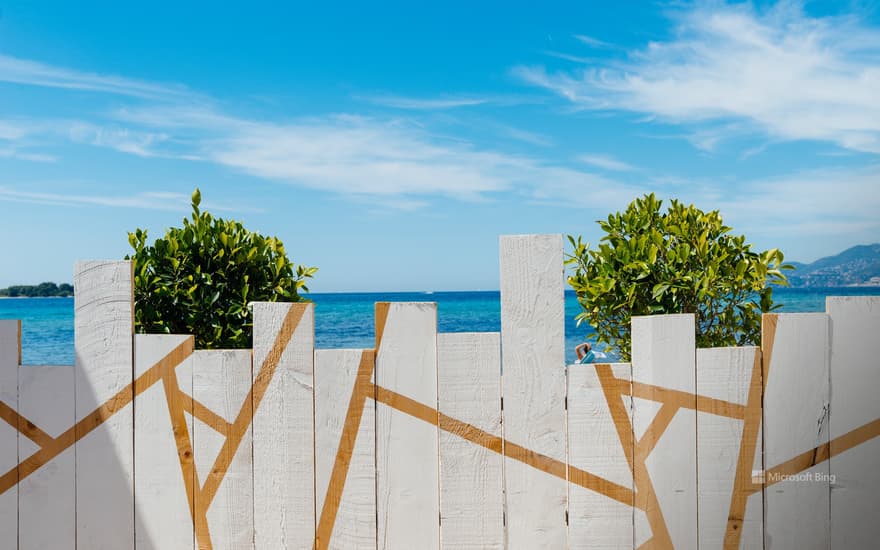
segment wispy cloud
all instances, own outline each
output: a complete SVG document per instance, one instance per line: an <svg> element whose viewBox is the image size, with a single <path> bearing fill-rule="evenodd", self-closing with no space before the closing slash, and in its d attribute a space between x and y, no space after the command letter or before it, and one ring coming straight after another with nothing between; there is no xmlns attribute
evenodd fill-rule
<svg viewBox="0 0 880 550"><path fill-rule="evenodd" d="M158 210L177 212L189 212L191 198L189 194L167 191L144 192L126 195L110 194L46 192L28 191L23 191L10 185L0 185L0 202L14 202L40 204L56 206L76 207L99 206L104 207ZM214 211L225 212L260 211L241 205L232 205L219 202L207 202L204 206Z"/></svg>
<svg viewBox="0 0 880 550"><path fill-rule="evenodd" d="M598 39L584 34L578 34L573 37L582 43L591 47L598 48L607 48L613 46L607 42Z"/></svg>
<svg viewBox="0 0 880 550"><path fill-rule="evenodd" d="M614 171L632 171L636 169L635 167L612 156L601 154L582 154L576 158L581 162L607 170Z"/></svg>
<svg viewBox="0 0 880 550"><path fill-rule="evenodd" d="M583 109L620 110L651 115L662 121L690 125L704 132L707 125L723 125L735 120L750 125L751 131L786 140L825 140L853 150L880 153L880 102L876 98L880 85L880 29L866 25L855 16L814 18L807 16L797 4L783 3L762 12L747 4L733 6L710 4L676 15L676 38L665 42L653 42L643 49L629 52L629 61L592 64L577 72L548 72L544 67L516 67L514 73L529 83L552 90Z"/></svg>
<svg viewBox="0 0 880 550"><path fill-rule="evenodd" d="M477 97L448 97L422 98L388 95L380 95L378 96L368 96L361 98L367 101L374 104L397 109L410 110L441 110L482 105L493 102L493 98Z"/></svg>
<svg viewBox="0 0 880 550"><path fill-rule="evenodd" d="M0 82L45 87L99 92L150 99L178 99L195 96L186 87L173 84L163 84L111 75L105 75L49 65L36 61L0 54Z"/></svg>

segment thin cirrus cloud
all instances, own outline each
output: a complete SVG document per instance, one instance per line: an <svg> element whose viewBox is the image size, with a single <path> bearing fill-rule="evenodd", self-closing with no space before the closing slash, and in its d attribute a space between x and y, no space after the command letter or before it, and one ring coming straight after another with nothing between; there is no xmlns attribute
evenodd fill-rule
<svg viewBox="0 0 880 550"><path fill-rule="evenodd" d="M609 197L610 202L594 199L593 205L618 206L621 195L632 191L628 186L597 174L554 165L532 157L514 155L483 149L461 140L443 140L404 120L338 115L293 120L282 124L236 118L209 109L159 108L118 110L115 114L119 122L143 125L148 131L168 131L174 134L174 153L159 142L147 153L166 156L177 154L195 157L269 180L356 197L384 197L388 206L409 209L426 204L423 199L428 196L444 196L467 201L483 201L499 193L513 192L525 197L544 197L548 189L564 189L579 196Z"/></svg>
<svg viewBox="0 0 880 550"><path fill-rule="evenodd" d="M762 13L749 5L706 5L675 16L676 30L671 41L651 42L645 48L628 52L627 61L592 63L578 71L552 72L543 67L515 67L514 73L528 83L551 90L582 109L617 110L649 115L666 122L692 125L705 133L707 127L722 126L733 121L748 124L751 130L778 140L823 140L854 151L880 153L880 101L876 100L880 84L880 31L863 23L856 16L810 17L796 4L782 3Z"/></svg>
<svg viewBox="0 0 880 550"><path fill-rule="evenodd" d="M576 157L579 161L605 170L614 171L632 171L636 169L634 166L620 160L610 155L600 154L583 154Z"/></svg>

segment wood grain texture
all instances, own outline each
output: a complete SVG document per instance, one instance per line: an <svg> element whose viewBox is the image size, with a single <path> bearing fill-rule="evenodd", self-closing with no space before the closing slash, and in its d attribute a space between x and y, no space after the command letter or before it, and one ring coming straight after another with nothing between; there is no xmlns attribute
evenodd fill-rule
<svg viewBox="0 0 880 550"><path fill-rule="evenodd" d="M169 405L170 400L176 400L181 416L187 400L192 407L192 369L181 366L175 369L174 376L180 389L184 394L174 392L169 395L165 384L161 380L135 398L135 417L134 421L136 546L138 550L151 549L168 549L193 550L194 536L190 495L194 494L196 481L191 469L184 474L178 452L178 441L191 442L193 429L191 416L185 422L186 434L175 430ZM135 335L135 378L139 377L169 353L191 337L178 335L140 335ZM188 458L191 464L192 453L190 448Z"/></svg>
<svg viewBox="0 0 880 550"><path fill-rule="evenodd" d="M384 549L439 548L439 478L438 427L379 403L377 407L377 434L376 447L377 483L378 547ZM376 358L376 382L378 386L397 393L436 410L437 404L437 354L436 345L437 309L434 303L390 303Z"/></svg>
<svg viewBox="0 0 880 550"><path fill-rule="evenodd" d="M464 439L452 426L445 426L441 415L440 424L440 473L441 547L445 549L504 548L504 513L502 463L502 455ZM501 376L500 333L455 333L451 334L438 334L438 393L440 413L472 426L497 437L501 437Z"/></svg>
<svg viewBox="0 0 880 550"><path fill-rule="evenodd" d="M625 403L622 397L612 395L613 402L610 406L594 364L568 366L568 431L569 465L594 474L631 490L633 481L626 450L618 432L627 423L614 420L614 415L628 412L630 400ZM633 547L633 511L631 497L629 505L569 482L569 548L573 550L584 549L621 549ZM614 377L629 384L631 375L630 363L618 363L610 366Z"/></svg>
<svg viewBox="0 0 880 550"><path fill-rule="evenodd" d="M315 451L316 509L321 513L327 506L327 497L339 499L329 540L318 545L318 548L345 550L375 550L377 543L375 449L375 403L374 399L358 400L362 409L360 420L354 427L353 433L343 435L350 402L354 395L361 363L365 350L315 350ZM330 486L332 475L339 459L340 445L351 449L344 485ZM359 382L366 385L373 384L367 371L366 379ZM342 441L343 437L354 437L354 441ZM374 360L373 353L368 350L369 360Z"/></svg>
<svg viewBox="0 0 880 550"><path fill-rule="evenodd" d="M825 306L831 322L831 352L830 359L831 399L830 438L833 440L880 418L880 317L880 297L828 297ZM880 438L876 438L840 454L831 446L830 472L835 478L831 488L831 544L833 548L868 548L880 541L880 522L876 521L876 511L880 502L880 470L877 466L880 459Z"/></svg>
<svg viewBox="0 0 880 550"><path fill-rule="evenodd" d="M19 483L18 490L19 549L52 550L74 549L76 544L75 495L75 463L74 448L69 448ZM74 369L69 366L22 367L20 374L19 413L53 437L58 437L74 423L75 403L73 391Z"/></svg>
<svg viewBox="0 0 880 550"><path fill-rule="evenodd" d="M232 433L228 425L220 432L198 420L193 420L194 457L199 478L204 486L211 476L221 476L222 480L212 501L207 501L203 491L196 494L195 505L196 513L206 514L213 549L245 550L254 547L254 519L252 441L252 432L249 426L233 456L223 457L222 462L229 465L225 472L215 469L219 453L224 452L223 440ZM251 402L247 400L252 380L251 350L197 350L192 357L193 398L231 424L240 413L251 417ZM202 538L196 533L197 546Z"/></svg>
<svg viewBox="0 0 880 550"><path fill-rule="evenodd" d="M254 443L254 468L255 544L257 548L303 548L313 545L315 533L314 439L314 304L254 303L254 382L258 377L291 308L304 308L304 312L289 342L283 351L271 381L254 415L253 429Z"/></svg>
<svg viewBox="0 0 880 550"><path fill-rule="evenodd" d="M764 425L765 464L768 470L802 453L807 452L829 442L829 317L823 313L779 314L776 318L775 340L770 355L769 364L765 363ZM765 547L827 549L830 544L830 511L829 464L826 457L788 481L766 480L767 486L764 492L765 530Z"/></svg>
<svg viewBox="0 0 880 550"><path fill-rule="evenodd" d="M75 396L77 421L90 414L133 382L133 329L132 264L127 261L90 261L76 263L74 272L75 302ZM133 408L130 403L76 442L76 494L77 544L79 548L123 550L134 546L133 445Z"/></svg>
<svg viewBox="0 0 880 550"><path fill-rule="evenodd" d="M563 243L561 235L525 235L521 236L501 236L500 242L501 328L503 368L502 391L504 398L504 433L507 440L562 462L566 460L565 415L565 363L563 273ZM510 549L563 548L567 545L566 509L567 505L567 482L508 458L504 463L508 545Z"/></svg>
<svg viewBox="0 0 880 550"><path fill-rule="evenodd" d="M650 537L636 530L633 538L637 541L653 537L661 547L672 547L683 550L695 549L697 545L696 398L686 397L687 405L694 408L680 408L670 412L675 414L666 418L668 425L658 434L648 429L645 434L636 444L637 466L644 458L644 469L637 467L634 472L634 483L637 490L636 500L640 508L646 511L651 528ZM673 315L637 316L632 318L632 383L643 383L692 394L696 391L695 368L695 323L693 315ZM638 424L644 412L638 400L634 400L633 410L634 424ZM656 499L647 497L651 486ZM654 418L665 413L661 410Z"/></svg>
<svg viewBox="0 0 880 550"><path fill-rule="evenodd" d="M723 414L727 411L719 409L713 412L697 412L698 532L700 548L722 548L724 544L739 458L744 422L741 418L732 418ZM745 406L748 402L758 347L726 347L721 348L697 349L696 354L696 382L698 395L738 404ZM742 530L739 547L747 549L762 547L762 521L763 513L761 501L758 499L746 507L744 520L738 528ZM753 457L757 457L759 468L762 449L759 439ZM753 469L754 463L753 459L748 468Z"/></svg>
<svg viewBox="0 0 880 550"><path fill-rule="evenodd" d="M20 358L20 335L21 325L19 320L0 320L0 401L13 410L18 410L18 374ZM18 503L18 490L16 485L0 494L0 533L3 533L1 542L5 544L7 540L16 540L18 535L17 509ZM18 439L18 432L15 427L0 419L0 475L13 470L19 462Z"/></svg>

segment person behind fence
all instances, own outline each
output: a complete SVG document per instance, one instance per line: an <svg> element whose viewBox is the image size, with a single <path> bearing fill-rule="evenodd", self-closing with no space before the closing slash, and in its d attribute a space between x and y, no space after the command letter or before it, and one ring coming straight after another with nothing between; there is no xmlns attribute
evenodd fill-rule
<svg viewBox="0 0 880 550"><path fill-rule="evenodd" d="M596 356L592 349L591 343L587 342L582 343L575 347L575 352L578 364L591 363L596 359Z"/></svg>

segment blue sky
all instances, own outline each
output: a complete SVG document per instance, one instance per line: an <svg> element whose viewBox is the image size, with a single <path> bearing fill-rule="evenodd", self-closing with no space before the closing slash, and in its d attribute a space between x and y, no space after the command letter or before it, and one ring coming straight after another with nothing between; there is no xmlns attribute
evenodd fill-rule
<svg viewBox="0 0 880 550"><path fill-rule="evenodd" d="M199 4L57 3L1 2L0 15L0 285L70 280L75 259L122 257L128 251L126 232L141 226L157 236L188 212L190 192L199 185L207 208L283 239L294 262L320 267L312 291L497 289L499 234L548 232L578 234L595 243L599 236L595 222L647 191L721 211L726 222L760 248L780 247L790 260L807 261L880 239L880 10L878 2L726 3L445 2L428 8L409 1L376 5L309 3L280 7L251 2L246 8Z"/></svg>

